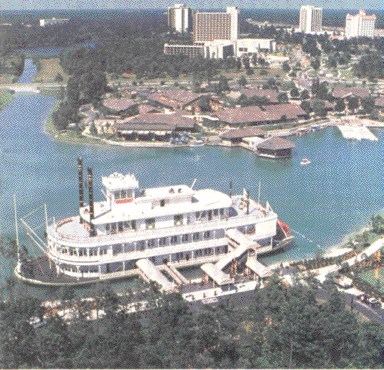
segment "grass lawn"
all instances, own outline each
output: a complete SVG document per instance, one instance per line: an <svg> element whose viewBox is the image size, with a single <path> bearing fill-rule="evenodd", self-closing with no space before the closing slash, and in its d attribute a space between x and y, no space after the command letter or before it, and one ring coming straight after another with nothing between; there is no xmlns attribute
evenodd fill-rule
<svg viewBox="0 0 384 370"><path fill-rule="evenodd" d="M14 100L14 96L9 91L5 90L0 90L0 110L2 109L9 104Z"/></svg>
<svg viewBox="0 0 384 370"><path fill-rule="evenodd" d="M68 76L63 70L60 64L59 58L51 58L49 59L41 59L39 60L41 68L35 75L33 79L34 82L55 82L55 78L59 73L63 78L63 82L67 82Z"/></svg>
<svg viewBox="0 0 384 370"><path fill-rule="evenodd" d="M368 271L363 273L359 274L360 279L361 278L373 286L377 288L378 288L377 283L378 279L379 281L380 287L380 291L384 292L384 268L380 268L382 269Z"/></svg>

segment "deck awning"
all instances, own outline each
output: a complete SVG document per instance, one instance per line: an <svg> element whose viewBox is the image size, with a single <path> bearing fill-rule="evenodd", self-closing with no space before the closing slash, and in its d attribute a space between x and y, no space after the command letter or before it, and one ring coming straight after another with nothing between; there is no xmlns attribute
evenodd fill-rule
<svg viewBox="0 0 384 370"><path fill-rule="evenodd" d="M253 271L259 276L262 278L270 276L274 273L273 272L261 263L255 258L248 258L246 265L248 267Z"/></svg>
<svg viewBox="0 0 384 370"><path fill-rule="evenodd" d="M232 280L229 275L218 269L214 264L210 263L206 263L201 266L202 270L219 285L222 285L232 283Z"/></svg>
<svg viewBox="0 0 384 370"><path fill-rule="evenodd" d="M126 131L121 131L121 134L124 134L129 135L133 133L135 131L131 131L125 130Z"/></svg>

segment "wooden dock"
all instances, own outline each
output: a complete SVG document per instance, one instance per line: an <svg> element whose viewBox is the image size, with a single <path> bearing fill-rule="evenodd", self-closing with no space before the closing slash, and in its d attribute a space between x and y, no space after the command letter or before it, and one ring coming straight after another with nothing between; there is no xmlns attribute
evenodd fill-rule
<svg viewBox="0 0 384 370"><path fill-rule="evenodd" d="M360 141L363 139L374 141L378 141L378 139L366 126L344 125L340 125L338 126L337 126L341 132L344 138L352 140L356 140Z"/></svg>

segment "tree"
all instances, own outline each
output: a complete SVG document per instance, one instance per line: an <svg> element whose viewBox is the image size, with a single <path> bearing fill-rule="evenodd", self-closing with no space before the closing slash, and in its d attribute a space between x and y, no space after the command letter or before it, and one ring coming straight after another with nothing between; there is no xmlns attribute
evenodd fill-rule
<svg viewBox="0 0 384 370"><path fill-rule="evenodd" d="M375 106L375 99L371 96L367 96L362 99L361 104L364 109L365 112L367 113L371 113Z"/></svg>
<svg viewBox="0 0 384 370"><path fill-rule="evenodd" d="M301 100L306 100L310 98L310 96L308 90L305 89L301 91L300 96Z"/></svg>
<svg viewBox="0 0 384 370"><path fill-rule="evenodd" d="M238 82L239 86L244 87L247 85L247 80L245 76L243 75L239 78Z"/></svg>
<svg viewBox="0 0 384 370"><path fill-rule="evenodd" d="M63 76L59 73L58 73L55 78L55 82L62 82L64 80Z"/></svg>
<svg viewBox="0 0 384 370"><path fill-rule="evenodd" d="M357 97L353 96L349 96L347 100L348 109L353 112L359 107L359 101Z"/></svg>
<svg viewBox="0 0 384 370"><path fill-rule="evenodd" d="M310 64L311 64L311 66L316 72L320 67L320 62L318 58L314 59L313 59Z"/></svg>
<svg viewBox="0 0 384 370"><path fill-rule="evenodd" d="M300 105L300 106L306 113L308 115L310 114L312 110L310 101L308 100L303 100Z"/></svg>
<svg viewBox="0 0 384 370"><path fill-rule="evenodd" d="M346 106L344 100L345 99L338 99L335 104L335 110L338 112L343 112L345 110Z"/></svg>
<svg viewBox="0 0 384 370"><path fill-rule="evenodd" d="M282 68L285 73L287 73L291 71L291 68L288 62L286 61L284 61L282 65Z"/></svg>
<svg viewBox="0 0 384 370"><path fill-rule="evenodd" d="M210 101L209 97L206 95L202 95L199 99L197 103L197 105L199 108L201 112L208 112L211 110Z"/></svg>
<svg viewBox="0 0 384 370"><path fill-rule="evenodd" d="M290 92L291 97L296 98L300 96L300 94L299 90L295 87L296 88L292 88Z"/></svg>
<svg viewBox="0 0 384 370"><path fill-rule="evenodd" d="M324 117L326 116L325 103L323 100L315 99L312 104L312 108L316 115L320 117Z"/></svg>
<svg viewBox="0 0 384 370"><path fill-rule="evenodd" d="M287 93L283 92L282 92L278 94L277 98L279 102L280 103L284 103L288 102L288 97Z"/></svg>

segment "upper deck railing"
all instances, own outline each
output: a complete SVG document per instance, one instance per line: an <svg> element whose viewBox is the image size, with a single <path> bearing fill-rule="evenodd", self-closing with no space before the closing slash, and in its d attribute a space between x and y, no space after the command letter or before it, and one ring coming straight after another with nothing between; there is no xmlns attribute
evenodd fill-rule
<svg viewBox="0 0 384 370"><path fill-rule="evenodd" d="M114 234L104 235L97 235L93 237L87 236L82 237L74 235L64 234L59 231L57 225L53 224L49 225L48 230L48 235L57 242L70 246L76 247L80 246L100 246L131 242L172 236L217 229L227 229L249 225L256 222L263 216L257 212L255 215L242 215L222 218L221 220L196 222L188 225L184 225L168 227L156 229L134 230L130 230ZM278 217L272 211L270 215L264 216L267 219ZM79 222L78 216L74 218L66 222Z"/></svg>

